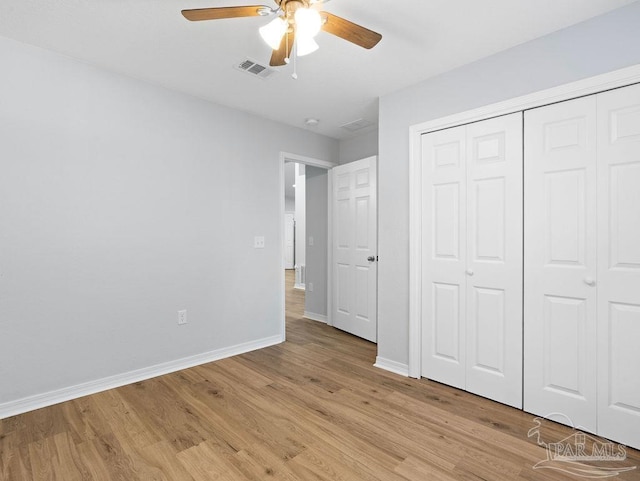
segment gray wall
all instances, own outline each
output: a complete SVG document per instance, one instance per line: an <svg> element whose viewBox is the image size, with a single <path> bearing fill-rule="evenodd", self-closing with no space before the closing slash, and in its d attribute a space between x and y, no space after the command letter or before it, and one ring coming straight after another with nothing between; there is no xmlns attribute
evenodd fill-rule
<svg viewBox="0 0 640 481"><path fill-rule="evenodd" d="M327 282L328 244L327 240L328 230L328 170L310 166L306 166L306 274L305 309L307 313L327 316ZM313 246L308 242L311 236L314 240ZM310 290L310 283L313 283L313 291Z"/></svg>
<svg viewBox="0 0 640 481"><path fill-rule="evenodd" d="M375 130L363 133L353 138L341 140L339 144L339 163L342 164L351 162L365 158L378 155L378 129L376 128Z"/></svg>
<svg viewBox="0 0 640 481"><path fill-rule="evenodd" d="M173 360L281 334L280 227L279 153L283 151L337 162L338 142L301 129L295 129L89 66L62 56L0 37L0 247L0 404ZM188 325L177 326L177 310L188 309ZM253 249L254 235L265 235L266 249Z"/></svg>
<svg viewBox="0 0 640 481"><path fill-rule="evenodd" d="M289 197L285 197L285 212L290 213L294 213L295 211L295 198Z"/></svg>
<svg viewBox="0 0 640 481"><path fill-rule="evenodd" d="M408 363L409 273L409 126L419 123L556 86L639 63L640 59L640 3L636 2L626 7L505 51L395 93L380 98L379 209L379 311L378 356L399 363Z"/></svg>

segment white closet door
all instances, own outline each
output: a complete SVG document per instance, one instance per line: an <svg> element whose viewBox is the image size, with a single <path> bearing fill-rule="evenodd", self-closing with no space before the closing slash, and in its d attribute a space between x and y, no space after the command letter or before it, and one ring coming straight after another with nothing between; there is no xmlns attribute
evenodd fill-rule
<svg viewBox="0 0 640 481"><path fill-rule="evenodd" d="M598 296L598 434L640 449L640 86L636 85L598 95L598 234L599 238L597 291Z"/></svg>
<svg viewBox="0 0 640 481"><path fill-rule="evenodd" d="M422 376L459 388L465 389L465 309L466 227L465 208L466 200L465 131L464 126L422 135L422 201L423 255L422 278Z"/></svg>
<svg viewBox="0 0 640 481"><path fill-rule="evenodd" d="M540 108L525 112L525 156L524 195L525 199L524 306L524 410L540 415L560 413L568 415L574 425L591 432L596 432L596 290L592 281L596 276L596 99L592 96Z"/></svg>
<svg viewBox="0 0 640 481"><path fill-rule="evenodd" d="M522 408L522 232L523 228L522 163L522 112L467 125L466 139L467 159L467 253L466 324L467 334L466 367L466 390L518 408Z"/></svg>

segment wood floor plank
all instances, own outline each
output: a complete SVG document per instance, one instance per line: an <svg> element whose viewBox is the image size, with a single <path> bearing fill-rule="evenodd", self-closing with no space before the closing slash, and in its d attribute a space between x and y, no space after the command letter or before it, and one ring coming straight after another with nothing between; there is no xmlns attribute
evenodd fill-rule
<svg viewBox="0 0 640 481"><path fill-rule="evenodd" d="M182 464L185 470L192 476L195 481L217 481L235 480L250 481L247 477L230 462L226 458L227 456L220 451L218 445L206 441L178 453L177 458Z"/></svg>
<svg viewBox="0 0 640 481"><path fill-rule="evenodd" d="M125 441L128 445L143 447L154 444L160 441L161 437L153 430L148 429L148 423L142 420L135 409L126 402L125 398L127 391L123 389L119 390L110 390L102 393L99 397L101 402L97 404L96 408L100 414L100 418L104 419L110 430L119 439Z"/></svg>
<svg viewBox="0 0 640 481"><path fill-rule="evenodd" d="M258 443L238 452L233 461L236 467L249 479L275 479L285 481L298 481L295 473L290 469L289 458L284 459L271 449L267 444L262 443Z"/></svg>
<svg viewBox="0 0 640 481"><path fill-rule="evenodd" d="M293 289L293 272L287 272L287 341L279 345L115 389L0 421L0 481L212 481L272 480L277 481L479 481L569 481L576 478L558 471L534 469L535 463L546 459L546 450L526 434L535 425L530 414L431 381L410 379L374 368L376 346L319 322L304 319L304 292ZM545 421L544 432L548 442L559 441L573 432L568 427ZM639 469L618 475L615 481L640 481ZM626 466L640 465L640 452L628 448Z"/></svg>
<svg viewBox="0 0 640 481"><path fill-rule="evenodd" d="M54 478L66 481L82 481L90 478L90 472L82 462L76 445L71 436L66 433L62 433L48 439L53 443L53 449L55 453L53 461L53 469L55 474Z"/></svg>
<svg viewBox="0 0 640 481"><path fill-rule="evenodd" d="M260 388L270 384L275 381L271 378L261 375L254 370L239 362L238 362L237 358L226 358L214 364L232 375L236 379L243 379L243 383L253 388ZM202 375L203 380L207 380ZM193 368L194 372L197 368Z"/></svg>
<svg viewBox="0 0 640 481"><path fill-rule="evenodd" d="M454 463L443 466L438 464L434 464L428 461L412 456L408 456L394 471L408 480L413 481L421 481L425 480L436 481L452 481L456 479L453 473L455 467Z"/></svg>
<svg viewBox="0 0 640 481"><path fill-rule="evenodd" d="M162 441L153 445L143 448L144 457L152 464L162 471L168 480L173 481L194 481L194 479L179 461L176 451L168 441Z"/></svg>
<svg viewBox="0 0 640 481"><path fill-rule="evenodd" d="M24 461L28 461L28 455L27 453L28 445L22 445L18 441L18 436L15 431L11 431L4 434L0 435L0 479L21 481L29 478L27 468Z"/></svg>

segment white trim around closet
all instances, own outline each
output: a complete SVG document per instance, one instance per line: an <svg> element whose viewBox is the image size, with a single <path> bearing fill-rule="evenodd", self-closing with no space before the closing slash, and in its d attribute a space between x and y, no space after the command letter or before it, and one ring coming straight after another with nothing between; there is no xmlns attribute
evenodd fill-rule
<svg viewBox="0 0 640 481"><path fill-rule="evenodd" d="M422 241L421 220L422 216L421 159L421 136L426 133L542 106L629 85L640 82L640 64L563 85L460 113L411 126L410 131L410 276L409 354L408 373L410 377L421 378L421 320L422 316L421 295L422 287L421 276L422 256L421 249Z"/></svg>

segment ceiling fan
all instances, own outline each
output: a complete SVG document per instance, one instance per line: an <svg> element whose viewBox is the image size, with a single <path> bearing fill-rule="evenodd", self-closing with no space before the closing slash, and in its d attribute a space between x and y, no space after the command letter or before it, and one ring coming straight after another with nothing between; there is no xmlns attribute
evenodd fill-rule
<svg viewBox="0 0 640 481"><path fill-rule="evenodd" d="M270 66L281 66L288 63L295 43L297 56L302 56L313 52L319 48L314 38L320 30L334 35L367 49L374 47L383 38L380 34L335 15L318 9L321 0L274 0L277 5L274 9L264 5L255 5L193 9L182 10L182 16L191 21L198 21L244 17L277 15L272 21L259 29L262 37L273 50L270 62Z"/></svg>

